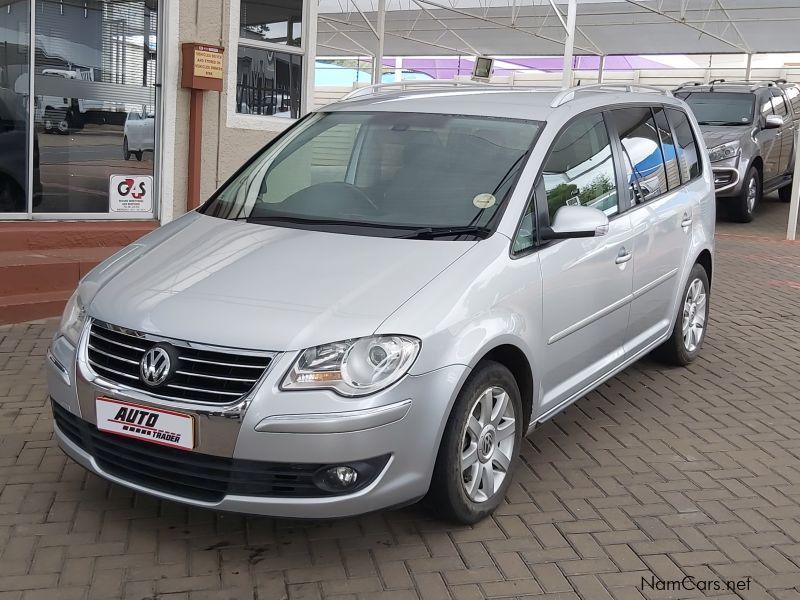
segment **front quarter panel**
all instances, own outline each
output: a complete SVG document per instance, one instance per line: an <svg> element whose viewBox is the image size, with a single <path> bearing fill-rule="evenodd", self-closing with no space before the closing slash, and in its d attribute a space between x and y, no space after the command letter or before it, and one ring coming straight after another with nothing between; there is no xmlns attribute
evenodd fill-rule
<svg viewBox="0 0 800 600"><path fill-rule="evenodd" d="M535 253L514 261L509 256L510 240L498 233L479 243L472 250L409 300L380 325L376 333L402 333L416 336L422 340L422 350L411 370L411 374L420 374L451 365L463 365L474 367L483 355L493 348L503 344L515 345L526 354L533 370L535 359L530 342L541 337L542 294L538 257Z"/></svg>

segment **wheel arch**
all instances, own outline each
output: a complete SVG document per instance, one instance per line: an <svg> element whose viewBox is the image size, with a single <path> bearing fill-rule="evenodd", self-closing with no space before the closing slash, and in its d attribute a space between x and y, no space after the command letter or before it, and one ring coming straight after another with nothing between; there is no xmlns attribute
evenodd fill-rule
<svg viewBox="0 0 800 600"><path fill-rule="evenodd" d="M524 421L526 430L531 420L534 401L534 387L533 370L526 354L519 346L506 342L484 351L473 367L474 368L486 361L494 361L508 368L514 377L520 390Z"/></svg>
<svg viewBox="0 0 800 600"><path fill-rule="evenodd" d="M748 167L748 171L751 166L756 168L758 170L761 184L763 188L763 169L764 165L762 157L760 155L756 155L751 161ZM747 171L745 171L746 176Z"/></svg>
<svg viewBox="0 0 800 600"><path fill-rule="evenodd" d="M706 248L702 250L696 258L693 264L700 264L705 270L708 276L709 284L711 284L713 276L713 259L710 250Z"/></svg>

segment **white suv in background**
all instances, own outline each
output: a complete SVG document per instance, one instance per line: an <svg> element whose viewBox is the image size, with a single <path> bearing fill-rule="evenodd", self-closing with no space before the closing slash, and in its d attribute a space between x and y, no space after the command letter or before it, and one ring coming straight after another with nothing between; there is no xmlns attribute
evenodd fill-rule
<svg viewBox="0 0 800 600"><path fill-rule="evenodd" d="M130 160L133 155L139 161L143 160L144 151L153 151L155 146L155 115L151 112L145 110L129 111L124 125L123 148L123 155L126 160Z"/></svg>

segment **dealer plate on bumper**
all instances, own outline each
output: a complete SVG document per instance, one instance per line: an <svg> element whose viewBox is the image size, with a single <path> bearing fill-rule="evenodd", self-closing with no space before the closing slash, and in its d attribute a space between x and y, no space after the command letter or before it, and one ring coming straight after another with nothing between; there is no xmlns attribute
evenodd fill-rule
<svg viewBox="0 0 800 600"><path fill-rule="evenodd" d="M194 446L194 420L192 416L177 412L140 405L99 396L96 401L97 428L102 431L148 442L191 451Z"/></svg>

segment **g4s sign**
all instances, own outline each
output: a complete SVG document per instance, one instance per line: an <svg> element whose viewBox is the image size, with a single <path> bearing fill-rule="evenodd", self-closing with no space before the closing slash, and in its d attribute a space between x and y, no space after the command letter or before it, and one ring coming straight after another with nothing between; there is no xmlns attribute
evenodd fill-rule
<svg viewBox="0 0 800 600"><path fill-rule="evenodd" d="M111 175L109 189L109 211L114 212L152 212L152 190L153 184L151 176Z"/></svg>

